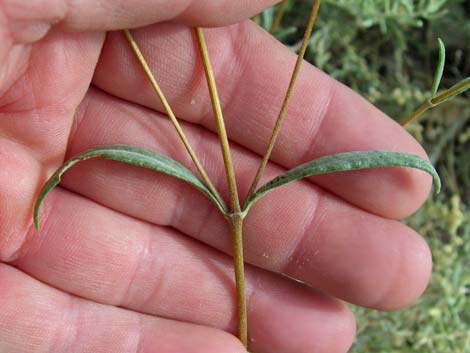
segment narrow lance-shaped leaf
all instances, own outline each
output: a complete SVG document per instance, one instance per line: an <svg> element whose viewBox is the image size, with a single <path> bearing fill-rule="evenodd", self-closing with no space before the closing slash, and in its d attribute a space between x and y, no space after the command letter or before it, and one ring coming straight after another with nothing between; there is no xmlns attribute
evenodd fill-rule
<svg viewBox="0 0 470 353"><path fill-rule="evenodd" d="M37 199L34 210L34 222L37 229L40 227L39 220L39 214L40 208L45 198L50 191L60 183L63 174L74 165L81 161L93 158L103 158L122 162L160 172L175 177L184 181L195 187L207 196L211 200L215 203L218 208L224 213L224 208L206 186L203 182L198 179L192 172L177 162L170 158L152 151L138 147L125 145L108 145L106 146L100 146L84 152L74 157L65 163L54 173L43 187Z"/></svg>
<svg viewBox="0 0 470 353"><path fill-rule="evenodd" d="M461 94L470 89L470 77L467 77L451 87L438 94L439 85L441 81L445 64L445 48L444 44L440 38L438 38L439 57L431 90L431 97L424 102L419 108L405 119L400 122L402 126L406 125L421 115L429 109L437 106Z"/></svg>
<svg viewBox="0 0 470 353"><path fill-rule="evenodd" d="M443 42L439 37L438 39L438 46L439 54L437 66L432 86L432 97L434 97L437 93L443 74L444 70L445 62L445 47Z"/></svg>
<svg viewBox="0 0 470 353"><path fill-rule="evenodd" d="M382 151L369 151L365 152L351 152L343 153L322 157L294 168L279 176L273 179L258 189L249 199L243 212L243 216L245 216L254 203L271 190L286 184L303 178L321 174L354 170L384 167L409 167L419 169L427 172L433 176L436 192L440 190L441 185L439 177L434 167L430 162L415 155L405 153Z"/></svg>

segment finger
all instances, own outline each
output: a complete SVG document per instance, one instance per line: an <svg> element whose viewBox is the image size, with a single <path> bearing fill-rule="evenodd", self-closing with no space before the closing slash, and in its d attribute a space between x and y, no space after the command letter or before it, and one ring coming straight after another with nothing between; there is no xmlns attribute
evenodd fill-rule
<svg viewBox="0 0 470 353"><path fill-rule="evenodd" d="M104 36L95 33L81 34L63 34L53 33L42 41L26 48L16 47L0 69L2 81L0 85L0 176L1 183L0 188L0 246L4 258L13 257L23 240L11 235L17 231L25 235L31 216L31 202L34 198L40 182L63 162L75 111L89 85Z"/></svg>
<svg viewBox="0 0 470 353"><path fill-rule="evenodd" d="M237 328L236 321L236 302L231 260L226 256L175 231L164 227L157 227L122 215L67 192L59 192L52 194L42 232L31 238L30 250L13 264L37 279L78 296L102 303L126 308L148 314L215 327L235 333ZM346 352L354 338L354 320L350 311L337 301L285 279L251 267L246 267L247 285L249 332L254 352L272 352L295 353L299 351L332 352ZM282 328L287 327L296 332L293 337Z"/></svg>
<svg viewBox="0 0 470 353"><path fill-rule="evenodd" d="M31 0L27 2L20 0L8 0L3 2L1 11L4 28L8 28L13 39L20 44L39 40L54 26L64 29L76 31L103 31L137 27L163 21L176 20L190 25L219 26L237 22L247 18L278 2L280 0L237 1L221 0L174 0L170 2L159 0L150 1L144 0L129 1L121 0L117 1L109 0L97 2L93 0L68 1L64 0Z"/></svg>
<svg viewBox="0 0 470 353"><path fill-rule="evenodd" d="M62 293L35 280L16 269L0 263L0 304L2 308L0 312L0 351L11 353L61 353L66 352L75 353L98 352L102 353L129 352L159 352L163 353L184 352L204 353L215 352L241 353L246 351L234 337L215 329L148 316L91 302Z"/></svg>
<svg viewBox="0 0 470 353"><path fill-rule="evenodd" d="M32 45L14 46L0 69L0 137L2 141L15 141L20 148L26 148L47 167L45 172L55 169L63 160L67 144L68 137L71 129L75 110L82 99L90 83L94 68L97 62L104 35L95 33L77 34L52 33L40 42Z"/></svg>
<svg viewBox="0 0 470 353"><path fill-rule="evenodd" d="M385 309L402 307L415 300L422 292L428 283L431 264L428 247L418 235L399 222L381 218L356 208L311 184L299 182L273 192L253 208L246 222L244 237L247 261L268 270L286 273L330 294L357 304ZM162 225L168 225L227 253L231 253L231 244L224 221L210 202L198 192L177 181L169 182L167 178L154 173L120 164L91 161L86 165L78 166L65 175L63 185L68 188L107 206L138 218ZM70 155L75 154L93 146L118 142L147 147L184 162L188 159L167 119L145 110L97 92L90 93L78 113L79 122L70 142ZM208 173L223 185L224 173L216 136L186 123L189 141L199 141L195 146L197 152L206 163ZM235 146L233 155L240 185L246 190L250 172L260 159L243 148ZM267 175L279 174L282 170L274 165L267 169Z"/></svg>
<svg viewBox="0 0 470 353"><path fill-rule="evenodd" d="M271 159L287 168L291 168L319 156L354 150L388 150L405 152L426 156L421 146L397 124L355 93L305 62L285 121ZM232 27L207 30L207 38L221 98L229 135L232 140L259 154L264 152L294 65L295 55L251 22L246 22ZM216 131L202 68L191 31L182 26L167 24L147 28L134 33L178 117L193 123L197 123ZM415 211L429 194L431 178L423 172L409 169L388 169L338 174L312 178L315 182L348 201L376 214L391 218L401 218ZM122 35L116 33L109 36L101 57L94 79L95 84L114 95L157 109L162 110L139 66Z"/></svg>

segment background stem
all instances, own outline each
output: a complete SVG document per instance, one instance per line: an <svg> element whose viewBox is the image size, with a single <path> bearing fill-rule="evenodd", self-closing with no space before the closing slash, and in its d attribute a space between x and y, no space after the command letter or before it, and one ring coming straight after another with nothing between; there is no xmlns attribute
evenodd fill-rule
<svg viewBox="0 0 470 353"><path fill-rule="evenodd" d="M271 27L269 31L271 32L269 33L274 33L280 26L282 19L286 11L288 3L288 0L283 0L279 7L278 11L277 11Z"/></svg>
<svg viewBox="0 0 470 353"><path fill-rule="evenodd" d="M407 118L400 122L400 125L403 126L414 120L429 109L434 107L459 94L464 89L469 89L466 87L470 87L470 80L466 79L452 87L439 94L428 100L409 116Z"/></svg>
<svg viewBox="0 0 470 353"><path fill-rule="evenodd" d="M407 118L400 122L400 125L403 126L407 125L407 124L415 119L426 111L434 105L428 100L423 104L415 111L409 116Z"/></svg>

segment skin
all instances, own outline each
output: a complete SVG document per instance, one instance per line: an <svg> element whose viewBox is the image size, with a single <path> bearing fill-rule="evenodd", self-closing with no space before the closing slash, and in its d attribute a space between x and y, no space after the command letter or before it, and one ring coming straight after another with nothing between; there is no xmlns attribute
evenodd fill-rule
<svg viewBox="0 0 470 353"><path fill-rule="evenodd" d="M0 352L50 352L141 352L177 353L190 352L243 352L243 347L232 334L236 329L234 288L228 231L224 220L202 195L181 182L152 172L109 161L88 161L68 172L62 185L48 197L41 215L42 230L38 233L31 224L32 203L46 178L70 156L105 142L134 144L162 152L190 167L190 161L120 32L105 35L104 31L146 26L133 32L207 171L226 196L223 168L202 67L188 25L226 26L205 31L224 109L241 196L247 191L266 144L296 57L253 23L244 20L276 1L170 1L100 1L36 0L32 1L2 0L0 10L0 308ZM349 309L339 300L383 310L401 309L414 302L423 292L430 277L431 259L426 242L398 220L416 211L430 192L430 176L415 170L386 168L312 178L290 185L269 194L253 208L246 222L245 239L249 314L250 350L255 353L347 352L355 335L355 321ZM317 156L353 150L384 149L426 155L422 149L401 127L356 94L306 63L266 174L268 178ZM292 281L280 273L302 280L305 285Z"/></svg>

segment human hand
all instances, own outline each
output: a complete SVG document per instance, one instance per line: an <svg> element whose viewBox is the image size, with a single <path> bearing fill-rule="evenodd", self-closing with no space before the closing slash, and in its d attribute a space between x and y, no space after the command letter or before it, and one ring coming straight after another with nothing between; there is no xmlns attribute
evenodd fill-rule
<svg viewBox="0 0 470 353"><path fill-rule="evenodd" d="M185 184L159 174L108 161L88 161L67 173L61 187L47 198L41 217L42 229L38 234L31 222L32 202L47 177L66 159L93 146L112 143L132 144L160 151L190 166L189 159L121 33L90 32L135 27L161 21L174 20L133 31L184 128L211 176L223 184L224 174L203 71L189 25L224 25L247 17L275 1L242 2L172 1L171 5L130 2L95 1L66 2L8 0L2 3L0 110L0 261L0 352L163 352L244 352L241 343L223 331L234 332L236 327L235 294L230 255L231 243L224 221L210 202ZM388 310L407 306L421 294L428 282L431 265L430 251L421 237L396 220L412 213L425 200L430 188L430 177L417 170L386 168L317 177L277 190L255 205L245 225L245 252L248 287L250 350L255 353L346 352L354 336L354 318L338 298L360 305ZM223 105L241 193L246 193L280 107L296 56L249 21L206 31ZM272 176L315 157L344 151L383 149L425 155L420 146L403 129L351 91L305 63L287 117L266 174ZM276 274L283 273L305 282L310 288Z"/></svg>

